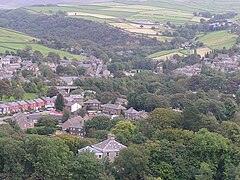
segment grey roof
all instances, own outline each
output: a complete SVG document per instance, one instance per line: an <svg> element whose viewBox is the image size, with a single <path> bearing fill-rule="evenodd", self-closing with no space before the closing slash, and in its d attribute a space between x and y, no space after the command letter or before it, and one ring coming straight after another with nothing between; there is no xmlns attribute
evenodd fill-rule
<svg viewBox="0 0 240 180"><path fill-rule="evenodd" d="M115 151L119 151L123 149L124 148L125 148L127 147L122 144L116 141L114 140L116 139L110 138L97 144L92 145L92 147L93 147L103 152Z"/></svg>
<svg viewBox="0 0 240 180"><path fill-rule="evenodd" d="M16 102L8 102L8 105L12 107L15 107L20 105Z"/></svg>
<svg viewBox="0 0 240 180"><path fill-rule="evenodd" d="M100 102L96 99L90 99L87 101L83 103L87 104L100 104Z"/></svg>
<svg viewBox="0 0 240 180"><path fill-rule="evenodd" d="M67 121L62 124L62 128L63 130L70 129L68 128L72 126L73 125L77 126L75 125L83 126L84 124L84 120L81 116L78 116L71 118L67 120Z"/></svg>
<svg viewBox="0 0 240 180"><path fill-rule="evenodd" d="M0 108L9 108L9 106L5 104L0 104Z"/></svg>
<svg viewBox="0 0 240 180"><path fill-rule="evenodd" d="M22 113L19 113L15 115L14 118L16 123L19 127L19 128L23 130L34 127L34 124L32 120L28 120L26 116Z"/></svg>
<svg viewBox="0 0 240 180"><path fill-rule="evenodd" d="M27 103L28 102L21 100L23 101L18 101L16 102L20 105L26 105Z"/></svg>
<svg viewBox="0 0 240 180"><path fill-rule="evenodd" d="M105 104L100 107L106 108L118 110L126 110L126 108L120 105L112 104Z"/></svg>
<svg viewBox="0 0 240 180"><path fill-rule="evenodd" d="M83 99L85 98L81 95L77 94L78 95L70 95L71 98L76 99Z"/></svg>
<svg viewBox="0 0 240 180"><path fill-rule="evenodd" d="M125 112L125 113L134 114L140 113L137 111L132 107Z"/></svg>
<svg viewBox="0 0 240 180"><path fill-rule="evenodd" d="M76 102L69 102L65 105L67 106L71 106L75 104L79 104Z"/></svg>
<svg viewBox="0 0 240 180"><path fill-rule="evenodd" d="M83 152L92 152L101 154L103 153L99 150L95 148L90 146L87 146L83 148L78 150L78 153Z"/></svg>
<svg viewBox="0 0 240 180"><path fill-rule="evenodd" d="M38 103L43 103L44 101L42 99L38 98L33 100L36 101Z"/></svg>
<svg viewBox="0 0 240 180"><path fill-rule="evenodd" d="M79 78L75 76L69 76L67 77L60 77L60 79L68 83L72 83L71 82L76 80L77 79Z"/></svg>
<svg viewBox="0 0 240 180"><path fill-rule="evenodd" d="M71 97L64 97L64 99L68 102L73 102L75 100Z"/></svg>
<svg viewBox="0 0 240 180"><path fill-rule="evenodd" d="M45 97L41 98L43 101L48 102L46 101L51 101L53 100L49 97Z"/></svg>
<svg viewBox="0 0 240 180"><path fill-rule="evenodd" d="M33 100L27 100L25 101L29 104L35 104L37 103Z"/></svg>

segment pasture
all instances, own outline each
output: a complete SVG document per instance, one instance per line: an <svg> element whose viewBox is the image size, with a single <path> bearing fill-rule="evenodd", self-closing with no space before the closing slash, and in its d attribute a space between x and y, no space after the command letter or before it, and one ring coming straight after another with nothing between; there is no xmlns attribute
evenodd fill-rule
<svg viewBox="0 0 240 180"><path fill-rule="evenodd" d="M67 52L51 48L47 47L37 43L40 40L22 33L7 29L3 28L0 28L0 53L5 53L6 51L15 52L19 49L23 49L29 46L31 47L33 51L38 50L42 52L44 56L48 56L46 55L50 52L55 52L59 54L62 58L65 57L66 57L69 59L82 59L83 57L78 55L74 55Z"/></svg>
<svg viewBox="0 0 240 180"><path fill-rule="evenodd" d="M200 12L225 13L231 11L236 12L240 14L240 2L239 0L184 0L157 0L135 1L126 1L120 2L102 2L86 4L76 3L73 4L69 3L55 5L26 7L27 10L37 13L52 14L60 10L68 13L68 16L74 18L82 18L103 23L105 22L114 27L120 28L124 31L129 32L135 35L144 35L152 38L156 38L160 41L170 41L173 37L166 37L160 33L166 30L175 31L172 29L167 29L164 25L165 23L170 22L179 25L186 23L199 23L201 18L193 15L194 12ZM224 47L229 48L235 43L237 36L226 31L219 31L206 34L199 34L197 41L203 42L205 46L197 49L197 53L203 56L213 49L220 49ZM162 59L166 59L171 57L175 54L179 54L181 56L187 55L193 53L188 50L173 49L175 50L157 52L148 56L149 58ZM240 24L240 15L239 15L232 20ZM156 21L160 25L153 25ZM141 23L144 26L140 27ZM0 47L0 49L6 47Z"/></svg>
<svg viewBox="0 0 240 180"><path fill-rule="evenodd" d="M224 47L229 48L234 45L234 44L236 41L237 35L228 33L227 31L218 31L216 32L212 32L199 38L198 41L203 42L205 46L209 47L211 49L220 49Z"/></svg>

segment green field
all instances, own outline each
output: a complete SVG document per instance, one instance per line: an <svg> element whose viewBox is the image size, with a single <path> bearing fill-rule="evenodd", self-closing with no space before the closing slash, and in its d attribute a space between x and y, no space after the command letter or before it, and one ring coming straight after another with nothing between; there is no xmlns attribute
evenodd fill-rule
<svg viewBox="0 0 240 180"><path fill-rule="evenodd" d="M236 41L237 35L228 33L227 31L219 31L215 32L212 32L198 39L198 41L203 42L205 45L206 46L212 49L222 49L224 47L229 48L234 45Z"/></svg>
<svg viewBox="0 0 240 180"><path fill-rule="evenodd" d="M168 21L172 22L176 24L182 24L188 22L199 21L197 16L194 20L193 12L206 11L217 13L222 13L226 12L233 11L240 13L240 1L238 0L200 0L171 0L173 1L165 0L149 0L140 2L134 1L125 1L124 3L110 2L102 2L90 4L83 4L79 3L71 4L60 4L56 6L37 6L26 8L34 12L42 13L47 14L52 14L60 10L67 12L75 12L88 13L98 15L104 15L116 17L116 21L118 21L118 18L124 18L128 20L143 21L150 21L152 22L157 21L161 23L164 23ZM239 16L234 20L239 20ZM79 17L85 18L83 15Z"/></svg>
<svg viewBox="0 0 240 180"><path fill-rule="evenodd" d="M180 50L178 49L172 49L174 50L169 50L157 52L148 56L148 58L155 58L166 55L174 53L176 53Z"/></svg>
<svg viewBox="0 0 240 180"><path fill-rule="evenodd" d="M69 59L82 59L83 57L78 55L74 55L67 52L47 47L37 43L40 40L22 33L7 29L3 28L0 28L0 53L5 53L7 50L11 52L11 51L15 52L19 49L23 49L28 46L32 47L32 51L37 50L41 51L46 57L49 52L55 52L59 54L62 58L65 57L66 57Z"/></svg>
<svg viewBox="0 0 240 180"><path fill-rule="evenodd" d="M105 22L112 26L120 28L125 31L136 35L138 34L147 36L151 38L155 37L160 41L171 40L171 38L163 36L160 33L166 30L164 24L169 21L174 24L179 25L186 23L199 23L201 17L197 17L193 15L193 12L200 12L225 13L231 11L240 13L240 0L170 0L157 0L135 1L126 1L122 2L103 2L88 4L74 3L43 6L39 6L27 7L28 10L37 13L52 14L60 10L68 13L68 16L72 18L82 18L103 23ZM200 38L196 41L204 42L205 47L199 49L199 54L202 55L212 49L220 49L224 47L228 48L235 44L236 39L236 35L223 31L213 32L206 35L202 34L198 36ZM185 55L189 54L189 51L182 51L174 49L173 50L157 52L148 56L150 58L155 58L175 53L179 53ZM159 22L161 25L146 25L142 28L139 27L139 22L143 22L147 23L152 22ZM238 15L232 20L240 24L240 15ZM174 31L174 29L170 29L170 31ZM154 31L152 28L154 26Z"/></svg>
<svg viewBox="0 0 240 180"><path fill-rule="evenodd" d="M38 96L37 95L32 93L25 93L23 99L23 100L34 99ZM17 100L13 97L8 98L4 96L2 100L4 102L12 101L16 101Z"/></svg>

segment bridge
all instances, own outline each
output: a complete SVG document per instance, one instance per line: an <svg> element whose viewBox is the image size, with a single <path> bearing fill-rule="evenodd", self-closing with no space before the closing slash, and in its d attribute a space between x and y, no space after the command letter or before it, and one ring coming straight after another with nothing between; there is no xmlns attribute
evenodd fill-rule
<svg viewBox="0 0 240 180"><path fill-rule="evenodd" d="M73 91L79 88L78 86L53 86L55 87L59 90L64 90L69 94ZM51 86L50 85L50 87L51 87Z"/></svg>

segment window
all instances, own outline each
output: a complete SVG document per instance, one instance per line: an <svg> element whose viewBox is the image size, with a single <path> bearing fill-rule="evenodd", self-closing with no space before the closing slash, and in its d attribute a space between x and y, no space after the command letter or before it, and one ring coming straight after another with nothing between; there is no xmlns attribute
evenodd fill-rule
<svg viewBox="0 0 240 180"><path fill-rule="evenodd" d="M119 156L119 152L116 152L116 156Z"/></svg>
<svg viewBox="0 0 240 180"><path fill-rule="evenodd" d="M100 155L97 157L100 159L103 157Z"/></svg>
<svg viewBox="0 0 240 180"><path fill-rule="evenodd" d="M107 153L108 158L109 157L109 153Z"/></svg>

